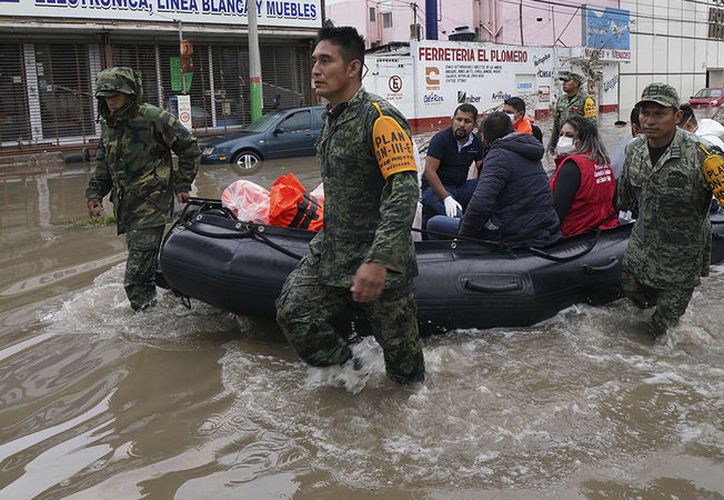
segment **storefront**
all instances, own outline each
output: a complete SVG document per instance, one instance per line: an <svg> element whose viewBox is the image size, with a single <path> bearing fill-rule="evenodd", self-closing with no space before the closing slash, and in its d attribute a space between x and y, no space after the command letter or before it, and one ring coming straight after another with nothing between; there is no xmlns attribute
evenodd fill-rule
<svg viewBox="0 0 724 500"><path fill-rule="evenodd" d="M179 36L193 43L193 71L185 81L191 100L193 129L200 134L237 127L250 122L249 69L245 1L226 2L153 0L153 4L140 0L19 0L0 2L0 152L11 152L30 147L52 147L93 142L98 137L97 104L93 94L95 76L103 68L116 65L131 66L142 73L145 101L170 109L176 95L183 93L179 55ZM309 104L312 99L310 76L310 59L314 37L321 22L320 0L256 0L259 11L259 33L265 110Z"/></svg>

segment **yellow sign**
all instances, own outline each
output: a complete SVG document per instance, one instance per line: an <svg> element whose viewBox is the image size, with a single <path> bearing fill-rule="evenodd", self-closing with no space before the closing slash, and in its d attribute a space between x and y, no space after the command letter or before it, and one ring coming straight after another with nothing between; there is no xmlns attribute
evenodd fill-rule
<svg viewBox="0 0 724 500"><path fill-rule="evenodd" d="M373 142L376 158L382 175L386 179L393 174L405 171L417 171L412 141L409 136L394 118L383 115L378 104L373 103L380 116L376 120L373 127Z"/></svg>

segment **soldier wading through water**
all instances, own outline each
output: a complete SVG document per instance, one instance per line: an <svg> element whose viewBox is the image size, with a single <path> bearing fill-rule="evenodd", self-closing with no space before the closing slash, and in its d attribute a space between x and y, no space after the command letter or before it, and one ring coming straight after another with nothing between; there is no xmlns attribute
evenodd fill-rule
<svg viewBox="0 0 724 500"><path fill-rule="evenodd" d="M410 231L419 195L416 167L408 126L403 116L393 107L379 97L369 94L360 86L364 55L364 41L353 27L328 28L321 29L313 55L312 79L318 95L328 100L330 105L317 146L325 195L324 228L312 239L308 252L287 279L277 302L277 320L288 340L302 358L312 366L323 367L343 364L352 359L352 353L346 342L334 328L335 316L353 303L359 305L383 351L387 374L397 383L412 383L424 380L424 360L417 327L416 308L412 285L418 269Z"/></svg>
<svg viewBox="0 0 724 500"><path fill-rule="evenodd" d="M649 332L655 337L666 333L667 329L675 325L686 310L694 289L699 284L700 276L708 274L711 245L711 228L708 216L712 194L704 175L703 164L706 155L699 146L699 138L677 127L682 115L677 91L668 84L654 83L646 87L637 106L640 110L639 120L642 133L626 146L622 176L617 189L619 207L624 210L639 211L623 261L622 284L625 295L640 308L655 307Z"/></svg>
<svg viewBox="0 0 724 500"><path fill-rule="evenodd" d="M159 249L165 224L171 221L175 193L178 203L186 203L192 183L197 172L200 151L194 137L173 115L143 101L140 74L130 68L116 67L101 71L97 76L96 94L101 122L101 136L96 158L97 164L85 194L90 218L100 216L103 211L102 199L110 192L119 235L126 233L128 252L124 282L124 287L134 312L153 305L156 296L155 273ZM171 150L178 155L178 168L173 168Z"/></svg>

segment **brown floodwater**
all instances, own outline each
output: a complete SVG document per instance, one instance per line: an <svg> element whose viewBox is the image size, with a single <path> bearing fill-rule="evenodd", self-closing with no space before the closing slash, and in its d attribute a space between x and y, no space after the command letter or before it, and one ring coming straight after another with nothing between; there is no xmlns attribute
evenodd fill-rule
<svg viewBox="0 0 724 500"><path fill-rule="evenodd" d="M192 300L191 310L163 291L157 308L133 315L121 286L125 245L112 226L87 225L83 194L92 167L82 165L51 169L22 169L0 178L0 498L372 498L724 498L724 268L715 268L698 289L679 327L653 346L645 333L645 317L624 300L602 307L574 306L541 324L526 328L452 332L424 341L428 380L418 388L400 388L386 379L380 348L369 338L354 348L371 372L366 377L336 369L310 369L299 360L272 323L228 314ZM320 181L314 158L268 162L259 173L248 178L268 187L278 175L293 170L308 188ZM198 196L215 197L239 176L232 168L202 166L194 188ZM604 128L611 146L627 134L607 122Z"/></svg>

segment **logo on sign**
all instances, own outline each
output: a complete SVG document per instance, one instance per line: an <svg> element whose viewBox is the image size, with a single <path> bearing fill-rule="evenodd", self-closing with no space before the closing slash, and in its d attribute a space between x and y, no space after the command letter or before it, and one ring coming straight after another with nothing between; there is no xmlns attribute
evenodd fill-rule
<svg viewBox="0 0 724 500"><path fill-rule="evenodd" d="M516 86L518 90L530 90L533 88L533 84L530 82L518 82Z"/></svg>
<svg viewBox="0 0 724 500"><path fill-rule="evenodd" d="M428 86L440 86L440 69L436 67L425 67L425 81Z"/></svg>
<svg viewBox="0 0 724 500"><path fill-rule="evenodd" d="M191 117L189 113L185 111L182 111L179 116L180 121L185 123L190 121L191 119Z"/></svg>
<svg viewBox="0 0 724 500"><path fill-rule="evenodd" d="M534 66L537 66L543 63L549 59L550 59L551 55L550 54L546 54L544 55L539 58L536 56L533 57Z"/></svg>
<svg viewBox="0 0 724 500"><path fill-rule="evenodd" d="M444 98L442 95L435 93L431 93L423 96L423 102L426 104L433 104L440 103L444 102Z"/></svg>
<svg viewBox="0 0 724 500"><path fill-rule="evenodd" d="M498 92L492 94L492 100L503 100L510 99L511 95L502 91L498 91Z"/></svg>
<svg viewBox="0 0 724 500"><path fill-rule="evenodd" d="M402 79L399 75L394 75L389 78L388 82L388 86L391 91L395 93L400 92L402 88Z"/></svg>
<svg viewBox="0 0 724 500"><path fill-rule="evenodd" d="M538 70L536 74L537 74L537 77L542 78L552 78L553 76L553 71L549 70Z"/></svg>
<svg viewBox="0 0 724 500"><path fill-rule="evenodd" d="M476 96L472 94L468 94L464 91L457 91L457 103L479 103L481 100L481 96Z"/></svg>

